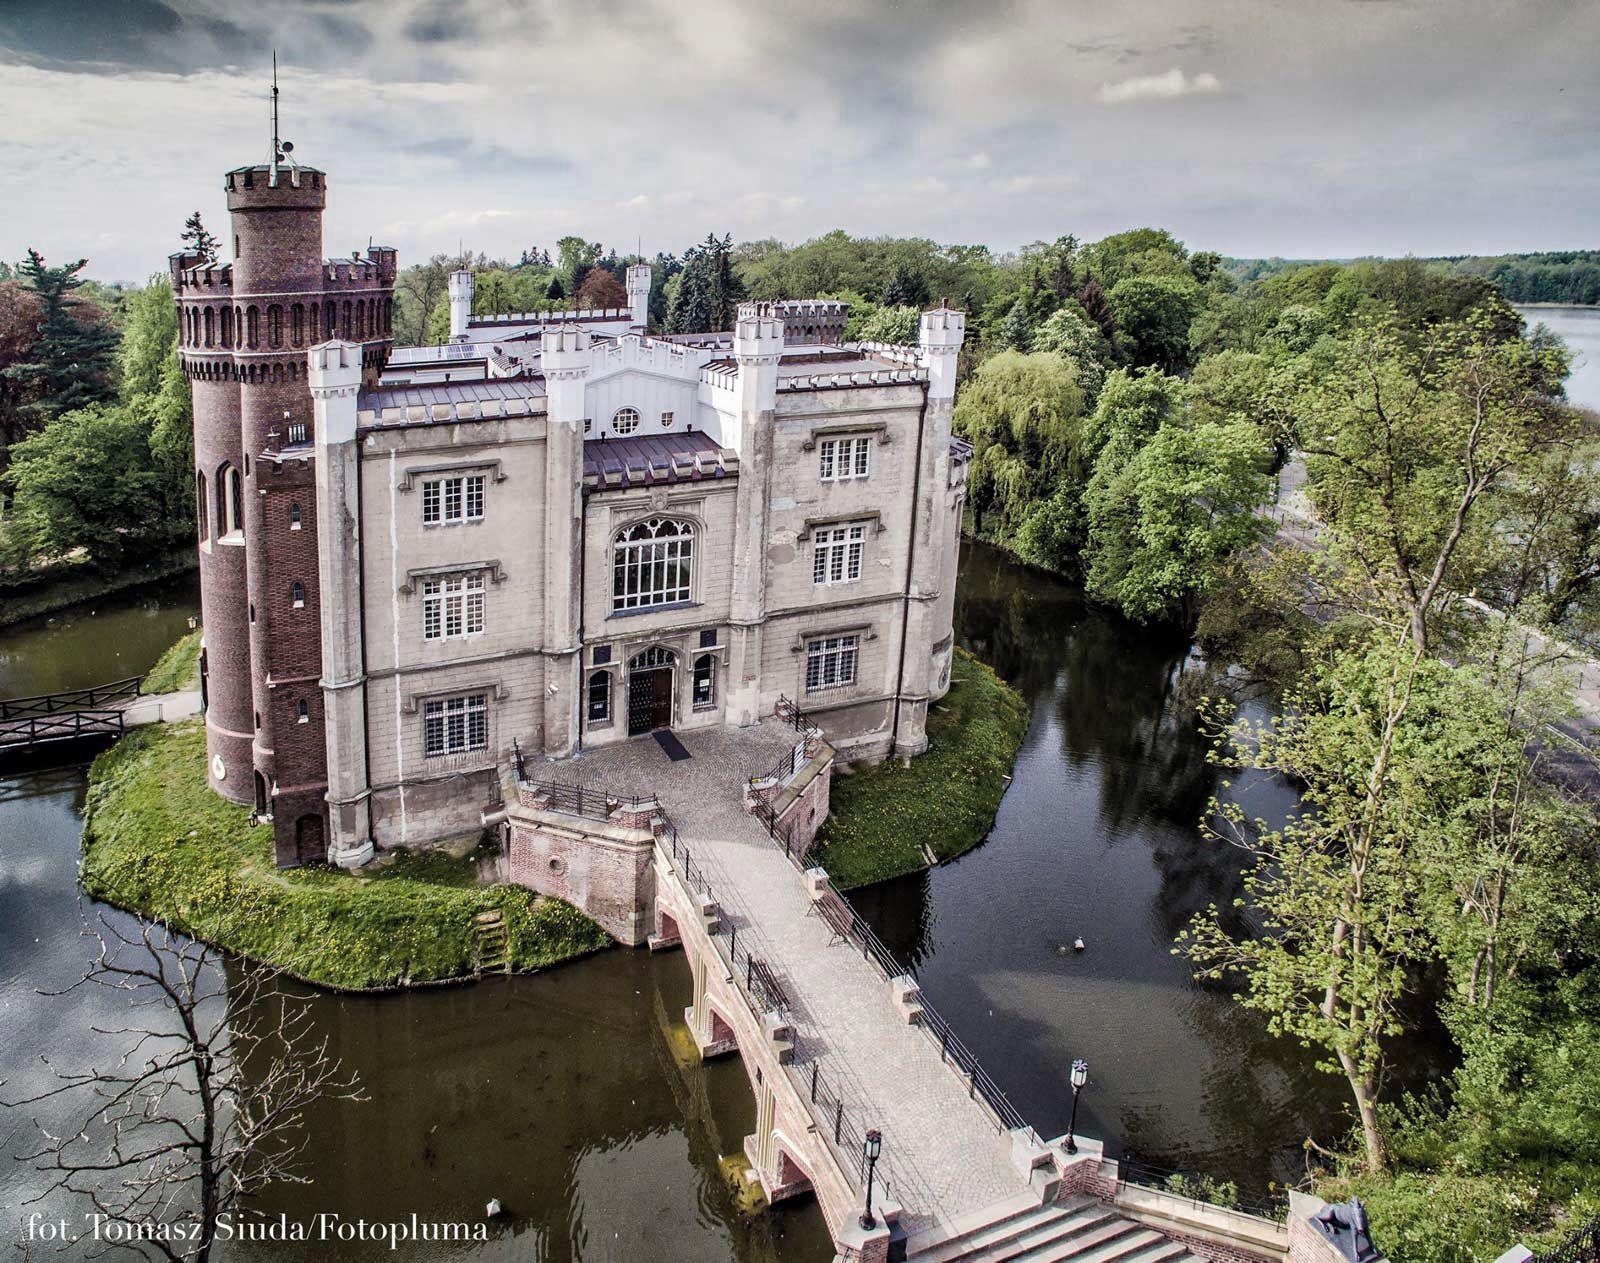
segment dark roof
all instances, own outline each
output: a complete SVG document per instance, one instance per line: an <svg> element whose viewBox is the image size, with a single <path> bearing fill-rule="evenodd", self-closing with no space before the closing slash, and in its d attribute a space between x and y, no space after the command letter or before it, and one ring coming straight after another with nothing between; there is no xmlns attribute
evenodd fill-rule
<svg viewBox="0 0 1600 1263"><path fill-rule="evenodd" d="M586 440L584 444L584 481L587 487L598 489L723 478L737 473L737 457L702 431L689 430L675 433Z"/></svg>

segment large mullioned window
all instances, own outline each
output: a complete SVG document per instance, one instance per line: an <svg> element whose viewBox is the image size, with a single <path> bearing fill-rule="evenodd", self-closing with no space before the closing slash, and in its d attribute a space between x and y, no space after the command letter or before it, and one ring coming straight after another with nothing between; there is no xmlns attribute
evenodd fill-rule
<svg viewBox="0 0 1600 1263"><path fill-rule="evenodd" d="M841 481L867 478L870 467L870 436L823 439L818 445L820 454L820 476L823 481Z"/></svg>
<svg viewBox="0 0 1600 1263"><path fill-rule="evenodd" d="M858 580L861 576L865 529L863 524L849 524L836 527L820 528L815 531L814 556L814 583L821 585L839 584Z"/></svg>
<svg viewBox="0 0 1600 1263"><path fill-rule="evenodd" d="M470 636L483 632L485 625L485 575L481 572L426 580L423 584L423 607L424 639L433 640Z"/></svg>
<svg viewBox="0 0 1600 1263"><path fill-rule="evenodd" d="M484 515L484 499L485 475L478 474L424 480L422 484L423 522L428 525L449 524L480 521Z"/></svg>
<svg viewBox="0 0 1600 1263"><path fill-rule="evenodd" d="M685 601L691 598L694 539L694 527L688 523L666 518L651 518L629 527L618 536L614 548L613 581L613 611L625 611Z"/></svg>
<svg viewBox="0 0 1600 1263"><path fill-rule="evenodd" d="M488 744L487 723L487 694L473 693L426 701L424 705L424 747L426 757L436 757L486 749Z"/></svg>
<svg viewBox="0 0 1600 1263"><path fill-rule="evenodd" d="M856 678L859 638L855 633L818 638L807 642L806 691L812 692L852 685Z"/></svg>

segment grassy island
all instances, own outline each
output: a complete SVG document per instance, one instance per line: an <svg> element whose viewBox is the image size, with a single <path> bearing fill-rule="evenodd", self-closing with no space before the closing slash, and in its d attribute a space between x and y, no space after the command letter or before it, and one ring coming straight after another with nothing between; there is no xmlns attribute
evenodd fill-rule
<svg viewBox="0 0 1600 1263"><path fill-rule="evenodd" d="M990 831L1027 726L1029 712L1021 696L984 663L957 649L950 692L932 707L926 726L931 748L906 767L896 759L834 779L830 814L814 854L840 888L860 886L928 867L924 844L937 862L953 858L974 847Z"/></svg>
<svg viewBox="0 0 1600 1263"><path fill-rule="evenodd" d="M349 874L322 866L280 871L273 864L270 828L248 824L248 811L216 796L206 787L204 726L193 722L136 729L94 762L88 784L82 877L85 890L98 899L170 924L176 929L320 985L345 990L379 989L472 976L475 914L499 908L505 921L511 968L529 971L595 951L609 942L603 930L571 906L511 885L477 886L472 861L435 853L401 854L371 873Z"/></svg>

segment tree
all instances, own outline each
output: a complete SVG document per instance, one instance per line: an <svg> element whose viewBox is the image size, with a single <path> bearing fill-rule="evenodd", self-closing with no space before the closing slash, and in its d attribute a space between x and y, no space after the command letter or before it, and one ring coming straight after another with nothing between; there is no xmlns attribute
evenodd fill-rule
<svg viewBox="0 0 1600 1263"><path fill-rule="evenodd" d="M1083 395L1069 364L1058 356L1007 351L984 360L957 399L953 421L955 430L975 444L973 483L969 493L978 526L992 509L998 516L999 533L1006 536L1018 528L1034 506L1064 481L1081 487L1082 466L1075 461L1084 408Z"/></svg>
<svg viewBox="0 0 1600 1263"><path fill-rule="evenodd" d="M121 345L118 352L121 394L124 399L158 393L168 359L177 345L178 333L177 310L170 281L166 276L153 275L145 287L133 291L127 296Z"/></svg>
<svg viewBox="0 0 1600 1263"><path fill-rule="evenodd" d="M1074 365L1077 379L1085 394L1086 402L1092 407L1104 382L1108 366L1113 362L1113 354L1098 325L1090 320L1073 300L1048 317L1033 334L1032 350L1057 353Z"/></svg>
<svg viewBox="0 0 1600 1263"><path fill-rule="evenodd" d="M920 335L920 312L916 306L885 306L875 308L860 322L857 341L875 342L893 345L916 345Z"/></svg>
<svg viewBox="0 0 1600 1263"><path fill-rule="evenodd" d="M1257 512L1270 496L1266 451L1259 432L1246 422L1207 422L1193 428L1172 424L1163 426L1142 446L1122 433L1101 451L1084 497L1087 518L1086 585L1090 596L1115 605L1137 621L1169 620L1192 621L1199 598L1210 590L1222 565L1256 545L1270 532L1270 522Z"/></svg>
<svg viewBox="0 0 1600 1263"><path fill-rule="evenodd" d="M37 416L24 409L33 399L37 383L31 376L14 376L7 370L30 361L42 310L38 295L30 288L15 281L0 281L0 474L6 468L11 447L39 424Z"/></svg>
<svg viewBox="0 0 1600 1263"><path fill-rule="evenodd" d="M93 963L74 987L103 988L136 1014L133 1026L113 1033L128 1040L132 1050L109 1069L56 1070L56 1087L7 1105L21 1109L56 1097L83 1101L79 1124L56 1136L39 1126L42 1144L28 1156L53 1177L51 1187L83 1195L106 1220L133 1230L159 1224L174 1232L139 1235L140 1244L171 1263L208 1263L221 1222L256 1192L274 1184L311 1182L300 1168L306 1110L322 1100L362 1100L356 1082L330 1053L326 1036L317 1035L308 1004L280 988L275 974L255 966L231 966L216 949L178 937L159 924L139 920L136 930L106 917L84 934L99 944Z"/></svg>
<svg viewBox="0 0 1600 1263"><path fill-rule="evenodd" d="M615 309L628 307L628 296L625 288L610 272L598 267L590 270L575 298L575 305L581 309Z"/></svg>
<svg viewBox="0 0 1600 1263"><path fill-rule="evenodd" d="M1117 324L1110 302L1100 284L1091 278L1078 290L1077 299L1084 312L1100 329L1108 345L1116 346Z"/></svg>
<svg viewBox="0 0 1600 1263"><path fill-rule="evenodd" d="M919 309L929 302L929 294L926 279L903 262L896 265L883 292L883 305L887 307L910 307Z"/></svg>
<svg viewBox="0 0 1600 1263"><path fill-rule="evenodd" d="M40 423L61 412L110 398L117 333L86 304L74 296L86 283L78 276L87 260L50 268L38 252L30 249L18 272L30 284L41 309L37 332L25 361L7 366L0 373L19 384L28 400L18 410Z"/></svg>
<svg viewBox="0 0 1600 1263"><path fill-rule="evenodd" d="M1487 561L1507 546L1491 528L1493 502L1545 455L1563 450L1574 438L1576 419L1551 393L1551 383L1564 377L1565 361L1559 350L1518 339L1499 340L1492 319L1469 318L1465 323L1436 327L1417 348L1388 320L1361 324L1348 339L1297 358L1277 379L1277 407L1289 426L1288 444L1306 453L1309 496L1326 533L1343 588L1378 617L1402 626L1420 650L1430 647L1430 619L1448 591L1471 592Z"/></svg>
<svg viewBox="0 0 1600 1263"><path fill-rule="evenodd" d="M172 527L161 519L162 487L150 450L151 420L143 400L130 404L98 404L62 414L43 430L15 446L6 479L14 497L9 544L22 561L37 557L61 557L81 547L101 570L114 570L127 556L169 539Z"/></svg>
<svg viewBox="0 0 1600 1263"><path fill-rule="evenodd" d="M1303 786L1301 809L1279 829L1248 820L1239 804L1215 808L1215 836L1246 849L1253 858L1245 877L1245 904L1255 924L1243 923L1212 905L1179 936L1177 950L1197 965L1197 978L1240 983L1242 1003L1263 1013L1271 1030L1322 1050L1323 1067L1344 1076L1358 1114L1366 1168L1385 1169L1390 1156L1379 1114L1379 1093L1385 1067L1384 1043L1404 1028L1400 1005L1411 967L1427 947L1416 853L1430 814L1430 777L1448 765L1448 743L1435 739L1451 723L1448 667L1424 657L1414 645L1372 642L1340 655L1291 696L1286 712L1266 723L1236 722L1219 743L1219 756L1237 767L1280 773Z"/></svg>
<svg viewBox="0 0 1600 1263"><path fill-rule="evenodd" d="M218 250L218 243L215 237L204 227L200 211L196 210L186 219L181 239L187 248L186 252L199 255L207 262L216 261Z"/></svg>
<svg viewBox="0 0 1600 1263"><path fill-rule="evenodd" d="M576 295L589 271L600 257L602 250L600 243L591 243L580 237L568 235L560 238L557 243L557 268L568 294Z"/></svg>
<svg viewBox="0 0 1600 1263"><path fill-rule="evenodd" d="M1129 276L1155 274L1187 274L1185 247L1164 229L1140 228L1117 233L1084 247L1078 255L1081 269L1108 291Z"/></svg>
<svg viewBox="0 0 1600 1263"><path fill-rule="evenodd" d="M667 326L668 332L691 333L730 329L735 322L737 306L745 291L733 269L731 235L708 234L704 242L685 252L682 272L677 278L668 308Z"/></svg>
<svg viewBox="0 0 1600 1263"><path fill-rule="evenodd" d="M1189 330L1200 304L1198 289L1188 277L1131 276L1115 283L1108 296L1118 332L1118 344L1126 363L1135 366L1153 366L1168 374L1180 373L1189 366L1191 359Z"/></svg>
<svg viewBox="0 0 1600 1263"><path fill-rule="evenodd" d="M567 292L562 282L560 274L556 273L551 278L545 292L545 299L554 302L558 302L567 298Z"/></svg>

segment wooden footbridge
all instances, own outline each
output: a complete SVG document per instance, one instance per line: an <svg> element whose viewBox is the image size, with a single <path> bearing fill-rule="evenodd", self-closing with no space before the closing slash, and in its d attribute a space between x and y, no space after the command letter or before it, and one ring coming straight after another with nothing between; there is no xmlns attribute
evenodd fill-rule
<svg viewBox="0 0 1600 1263"><path fill-rule="evenodd" d="M199 693L183 693L154 696L143 693L144 676L133 676L103 684L14 699L0 699L0 760L46 754L74 746L104 745L113 742L132 726L186 717L199 712Z"/></svg>

